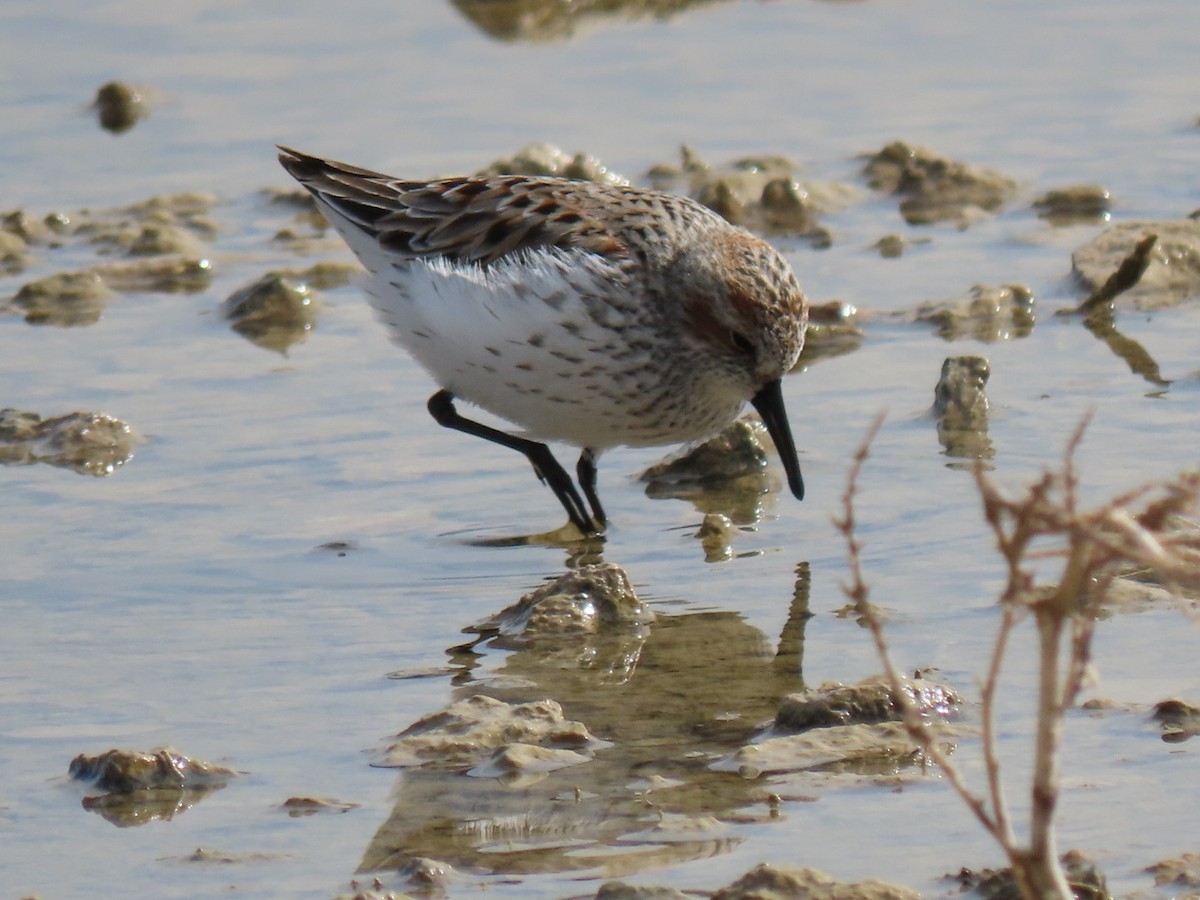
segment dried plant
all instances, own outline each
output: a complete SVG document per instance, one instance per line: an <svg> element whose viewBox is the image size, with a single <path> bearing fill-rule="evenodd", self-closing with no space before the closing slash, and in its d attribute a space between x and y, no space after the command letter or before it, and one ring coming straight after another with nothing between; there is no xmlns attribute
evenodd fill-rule
<svg viewBox="0 0 1200 900"><path fill-rule="evenodd" d="M861 562L854 503L861 471L883 416L875 420L854 458L844 499L844 517L836 523L847 540L851 581L843 588L869 629L903 715L905 728L929 760L939 766L961 799L1007 854L1017 884L1025 898L1073 897L1056 850L1053 820L1060 789L1058 762L1065 717L1088 678L1096 614L1116 573L1133 565L1174 590L1200 587L1200 530L1181 518L1195 510L1200 499L1200 471L1184 471L1171 480L1146 484L1087 511L1079 507L1075 456L1088 420L1083 421L1068 443L1061 470L1049 471L1014 497L1005 495L979 464L974 472L985 515L1008 571L999 601L1001 619L982 687L982 744L986 776L986 793L975 793L938 743L934 730L904 690L906 678L893 660L879 613L870 603ZM1030 827L1024 844L1013 830L997 752L996 695L1004 659L1014 627L1030 616L1035 622L1040 646L1034 769L1029 789ZM1040 581L1037 576L1050 563L1059 563L1057 577Z"/></svg>

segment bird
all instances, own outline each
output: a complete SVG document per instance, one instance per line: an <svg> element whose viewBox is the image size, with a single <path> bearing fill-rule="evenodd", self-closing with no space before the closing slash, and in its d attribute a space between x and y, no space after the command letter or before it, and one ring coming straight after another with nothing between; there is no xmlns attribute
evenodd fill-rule
<svg viewBox="0 0 1200 900"><path fill-rule="evenodd" d="M597 491L597 459L603 451L619 446L644 447L690 442L710 436L736 420L748 401L761 417L782 461L790 491L803 500L804 482L781 391L781 379L795 365L804 344L809 305L790 266L773 246L691 199L651 189L546 176L506 175L407 180L278 146L280 163L313 197L317 207L369 272L364 289L391 338L420 363L439 386L426 405L436 423L523 453L583 536L601 535L609 525ZM512 431L491 427L460 414L458 399L516 425ZM552 454L546 442L559 442L579 448L575 482Z"/></svg>

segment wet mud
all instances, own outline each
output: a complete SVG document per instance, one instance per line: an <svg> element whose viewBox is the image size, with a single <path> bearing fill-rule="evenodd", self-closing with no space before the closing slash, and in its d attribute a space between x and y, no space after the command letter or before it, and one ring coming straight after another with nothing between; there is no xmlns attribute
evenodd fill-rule
<svg viewBox="0 0 1200 900"><path fill-rule="evenodd" d="M0 409L0 465L27 465L42 463L98 477L111 475L130 460L140 439L128 423L104 414L77 412L44 419L36 413L12 409Z"/></svg>
<svg viewBox="0 0 1200 900"><path fill-rule="evenodd" d="M647 181L656 188L690 196L735 224L769 236L803 238L815 247L828 247L834 238L820 222L820 215L841 210L862 197L862 192L851 185L801 181L801 167L783 156L744 157L725 164L714 164L704 161L691 148L681 148L680 164L663 163L653 167L647 174Z"/></svg>
<svg viewBox="0 0 1200 900"><path fill-rule="evenodd" d="M486 176L513 175L548 176L616 185L628 185L630 180L613 171L591 154L582 151L571 154L554 145L546 143L534 143L526 146L512 156L495 160L475 174Z"/></svg>
<svg viewBox="0 0 1200 900"><path fill-rule="evenodd" d="M1178 699L1168 699L1155 704L1151 712L1152 719L1159 724L1163 741L1169 743L1180 743L1200 734L1200 708Z"/></svg>
<svg viewBox="0 0 1200 900"><path fill-rule="evenodd" d="M1173 891L1192 892L1200 888L1200 852L1189 852L1175 858L1162 860L1146 868L1145 872L1153 877L1155 886L1165 887Z"/></svg>
<svg viewBox="0 0 1200 900"><path fill-rule="evenodd" d="M221 306L220 312L229 322L233 330L258 346L285 354L290 347L305 340L316 324L316 314L311 292L306 284L295 282L279 273L270 272L232 294Z"/></svg>
<svg viewBox="0 0 1200 900"><path fill-rule="evenodd" d="M946 301L939 301L922 304L911 315L916 322L934 326L936 335L948 341L968 338L987 343L1027 336L1035 325L1035 299L1031 290L1021 285L1006 285L998 287L975 285L962 297Z"/></svg>
<svg viewBox="0 0 1200 900"><path fill-rule="evenodd" d="M761 500L780 480L768 470L768 448L774 448L765 426L755 415L739 420L716 436L655 465L641 473L640 480L645 483L647 496L655 498L667 497L690 500L703 514L727 517L733 525L755 524L762 516Z"/></svg>
<svg viewBox="0 0 1200 900"><path fill-rule="evenodd" d="M92 106L101 128L115 135L128 131L149 113L149 108L141 90L123 82L112 81L104 84L97 90Z"/></svg>
<svg viewBox="0 0 1200 900"><path fill-rule="evenodd" d="M210 285L214 269L208 244L219 228L209 216L217 199L212 195L187 193L160 197L114 209L50 213L36 219L20 209L4 215L2 231L9 242L20 241L21 249L12 251L21 261L15 271L22 271L39 258L50 259L63 254L94 255L96 262L82 268L58 272L25 282L8 298L0 297L0 314L21 314L29 324L65 327L95 325L109 304L125 294L155 293L201 293Z"/></svg>
<svg viewBox="0 0 1200 900"><path fill-rule="evenodd" d="M489 37L502 42L542 42L568 40L581 29L595 25L647 18L665 20L689 10L729 0L579 0L566 4L551 0L453 0L454 7L473 25Z"/></svg>
<svg viewBox="0 0 1200 900"><path fill-rule="evenodd" d="M1062 855L1061 862L1072 894L1080 900L1107 900L1110 896L1105 876L1085 853L1078 851L1070 851ZM962 887L985 900L1022 900L1022 895L1010 869L982 869L975 871L965 868L952 878Z"/></svg>
<svg viewBox="0 0 1200 900"><path fill-rule="evenodd" d="M1110 219L1113 203L1110 192L1101 186L1086 184L1053 189L1042 194L1033 201L1033 207L1041 218L1056 227L1105 222Z"/></svg>
<svg viewBox="0 0 1200 900"><path fill-rule="evenodd" d="M1134 284L1120 292L1119 307L1145 311L1168 308L1200 297L1200 220L1187 218L1174 221L1127 221L1114 224L1072 254L1072 271L1085 291L1094 292L1102 288L1111 276L1148 236L1155 235L1156 241L1148 254L1148 264Z"/></svg>
<svg viewBox="0 0 1200 900"><path fill-rule="evenodd" d="M949 458L988 459L994 455L994 448L988 435L990 407L985 391L990 374L990 365L985 357L978 356L949 357L944 361L939 379L935 387L932 412L937 424L938 438Z"/></svg>
<svg viewBox="0 0 1200 900"><path fill-rule="evenodd" d="M156 821L168 821L186 812L209 795L223 787L238 774L231 768L188 758L169 747L151 751L133 751L113 749L94 757L81 754L70 762L69 773L74 780L89 782L99 793L86 796L82 801L83 809L96 813L117 827L137 827Z"/></svg>
<svg viewBox="0 0 1200 900"><path fill-rule="evenodd" d="M948 222L965 229L983 214L999 211L1014 196L1017 185L1011 178L993 170L944 157L929 149L901 141L895 141L866 157L862 172L871 188L900 198L899 211L908 224L916 226Z"/></svg>

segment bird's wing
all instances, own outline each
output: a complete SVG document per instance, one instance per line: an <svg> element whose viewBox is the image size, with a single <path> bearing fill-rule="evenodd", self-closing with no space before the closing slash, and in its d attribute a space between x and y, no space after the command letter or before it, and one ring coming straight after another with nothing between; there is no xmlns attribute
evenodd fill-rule
<svg viewBox="0 0 1200 900"><path fill-rule="evenodd" d="M404 180L281 147L280 162L291 175L312 193L357 254L365 237L390 256L397 259L440 258L486 266L512 254L550 248L582 250L611 258L625 258L630 250L589 207L596 207L595 192L605 188L589 184L585 190L568 179L523 176L463 177L422 182Z"/></svg>

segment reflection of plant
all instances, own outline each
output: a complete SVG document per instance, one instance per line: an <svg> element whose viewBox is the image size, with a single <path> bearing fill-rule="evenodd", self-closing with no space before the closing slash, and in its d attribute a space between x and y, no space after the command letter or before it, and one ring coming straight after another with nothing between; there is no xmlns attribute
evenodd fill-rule
<svg viewBox="0 0 1200 900"><path fill-rule="evenodd" d="M1185 471L1172 480L1144 485L1091 510L1079 509L1074 461L1086 420L1068 442L1061 471L1049 471L1014 498L1006 497L978 464L974 471L985 514L1007 568L1007 581L1000 597L1001 620L982 690L982 740L987 779L987 796L975 794L938 744L936 735L904 689L906 680L892 660L878 611L869 603L869 591L863 577L854 506L860 472L883 417L876 419L854 458L844 499L844 516L837 524L848 544L851 579L845 591L869 627L909 733L929 759L938 765L967 807L1006 852L1022 895L1027 898L1073 896L1055 850L1053 819L1060 788L1058 762L1064 719L1088 677L1096 613L1120 567L1137 566L1173 588L1200 586L1200 537L1196 528L1179 520L1200 502L1200 471ZM1023 847L1013 829L1004 794L997 749L995 697L1008 640L1016 625L1032 615L1040 644L1037 728L1030 799L1029 841ZM1032 564L1049 559L1062 559L1062 570L1054 583L1038 584Z"/></svg>
<svg viewBox="0 0 1200 900"><path fill-rule="evenodd" d="M1140 240L1108 279L1075 309L1058 313L1062 315L1082 314L1084 326L1098 338L1104 341L1116 355L1125 360L1132 372L1141 376L1155 386L1162 387L1169 385L1170 381L1162 377L1158 364L1146 349L1137 341L1124 335L1116 328L1114 302L1116 297L1135 286L1145 273L1151 262L1151 253L1159 238L1153 232Z"/></svg>

